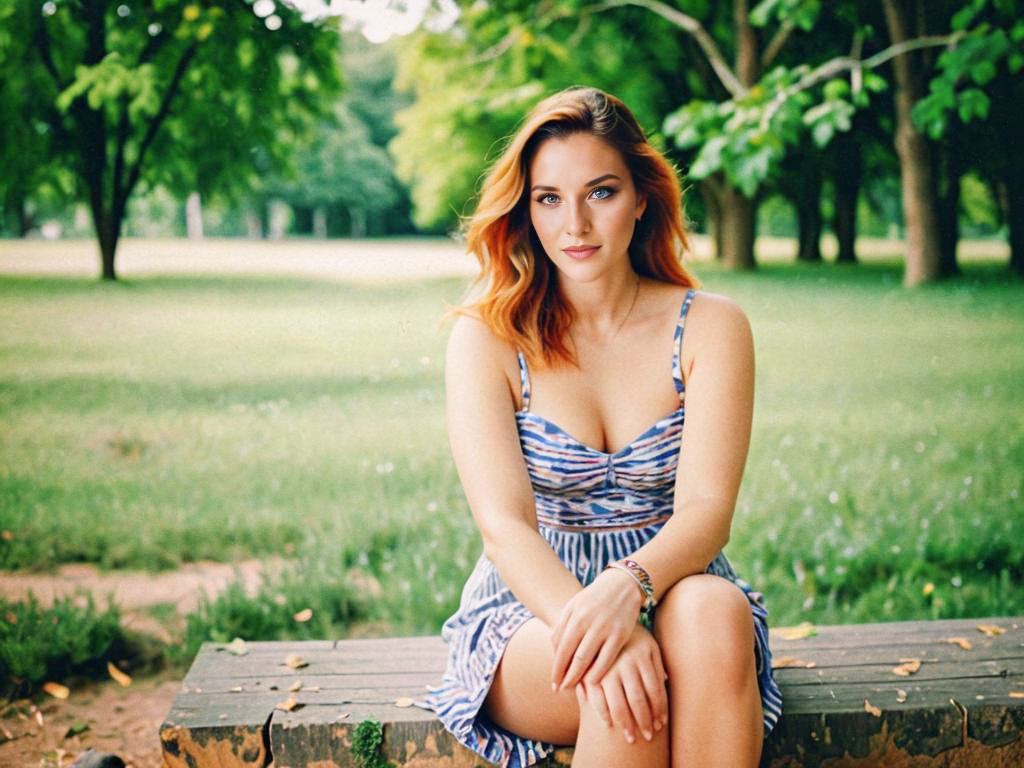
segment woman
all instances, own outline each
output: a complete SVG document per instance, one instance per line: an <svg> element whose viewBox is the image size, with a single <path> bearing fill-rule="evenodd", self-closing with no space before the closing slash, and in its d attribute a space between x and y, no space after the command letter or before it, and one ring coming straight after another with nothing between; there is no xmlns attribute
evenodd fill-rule
<svg viewBox="0 0 1024 768"><path fill-rule="evenodd" d="M442 635L450 647L444 679L425 702L462 744L499 766L531 765L559 744L576 744L573 766L757 766L763 738L779 717L781 698L772 676L763 598L737 577L721 550L726 542L748 448L752 411L754 362L750 328L743 312L726 297L704 292L678 258L686 246L678 181L669 163L649 143L625 104L593 88L571 88L537 104L489 173L468 230L468 246L483 265L476 299L461 307L449 341L446 366L449 437L457 470L485 548Z"/></svg>

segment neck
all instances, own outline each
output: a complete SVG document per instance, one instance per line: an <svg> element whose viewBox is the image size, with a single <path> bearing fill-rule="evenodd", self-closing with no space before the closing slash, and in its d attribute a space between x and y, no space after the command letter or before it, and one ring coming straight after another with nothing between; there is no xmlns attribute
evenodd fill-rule
<svg viewBox="0 0 1024 768"><path fill-rule="evenodd" d="M602 279L583 284L560 280L559 288L563 296L574 312L573 328L590 337L607 337L615 334L625 322L636 300L640 277L629 266Z"/></svg>

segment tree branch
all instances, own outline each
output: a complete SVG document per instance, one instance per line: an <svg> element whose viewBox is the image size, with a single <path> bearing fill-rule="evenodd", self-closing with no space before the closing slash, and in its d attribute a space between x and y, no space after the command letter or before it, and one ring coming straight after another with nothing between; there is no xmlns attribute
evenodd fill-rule
<svg viewBox="0 0 1024 768"><path fill-rule="evenodd" d="M848 56L837 57L825 62L803 76L795 83L779 91L773 98L761 119L761 128L766 129L772 118L789 97L848 70L852 70L856 72L874 68L900 55L922 48L954 45L965 33L961 30L948 35L940 36L925 36L897 43L864 60Z"/></svg>
<svg viewBox="0 0 1024 768"><path fill-rule="evenodd" d="M124 187L124 194L126 198L138 181L146 153L161 125L168 115L172 101L178 90L186 70L197 51L198 43L193 42L183 54L176 67L170 83L157 113L150 122L140 145L137 157L128 175L128 180Z"/></svg>
<svg viewBox="0 0 1024 768"><path fill-rule="evenodd" d="M692 36L701 48L721 82L733 98L741 97L746 94L746 89L728 64L712 38L697 19L681 12L659 0L606 0L606 2L583 9L583 12L597 12L623 6L631 5L643 8L656 14L682 29Z"/></svg>
<svg viewBox="0 0 1024 768"><path fill-rule="evenodd" d="M796 26L787 17L776 31L769 42L762 55L761 62L762 71L766 70L784 46Z"/></svg>

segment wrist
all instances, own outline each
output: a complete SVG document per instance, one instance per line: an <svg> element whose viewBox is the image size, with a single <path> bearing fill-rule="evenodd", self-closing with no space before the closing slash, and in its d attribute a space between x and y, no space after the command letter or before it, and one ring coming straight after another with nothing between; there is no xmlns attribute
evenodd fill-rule
<svg viewBox="0 0 1024 768"><path fill-rule="evenodd" d="M638 563L631 559L625 558L620 560L609 563L604 570L617 570L629 576L639 591L641 598L640 614L649 616L656 605L654 597L652 580L648 572Z"/></svg>
<svg viewBox="0 0 1024 768"><path fill-rule="evenodd" d="M608 582L613 584L619 601L629 606L634 612L639 613L643 606L644 596L636 581L625 571L615 568L608 567L598 576L605 578Z"/></svg>

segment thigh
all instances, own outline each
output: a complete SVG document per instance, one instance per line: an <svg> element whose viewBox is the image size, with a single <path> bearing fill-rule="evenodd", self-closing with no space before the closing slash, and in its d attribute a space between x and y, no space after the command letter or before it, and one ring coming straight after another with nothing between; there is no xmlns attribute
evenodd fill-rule
<svg viewBox="0 0 1024 768"><path fill-rule="evenodd" d="M505 650L496 672L494 681L483 707L492 721L521 737L558 744L574 744L579 727L579 708L574 689L569 689L556 693L551 690L551 672L553 653L548 626L536 618L531 618L516 631Z"/></svg>

